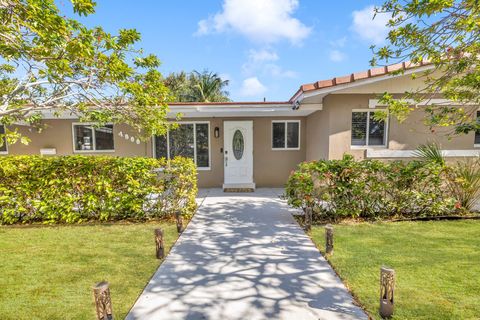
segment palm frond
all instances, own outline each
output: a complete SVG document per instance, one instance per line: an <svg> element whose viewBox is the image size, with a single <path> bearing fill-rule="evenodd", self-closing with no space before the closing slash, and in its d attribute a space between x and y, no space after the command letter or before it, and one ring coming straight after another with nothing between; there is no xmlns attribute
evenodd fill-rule
<svg viewBox="0 0 480 320"><path fill-rule="evenodd" d="M419 158L425 161L428 161L436 163L441 165L445 165L445 158L442 153L440 146L436 143L432 142L429 143L420 145L416 150L414 153L414 156Z"/></svg>

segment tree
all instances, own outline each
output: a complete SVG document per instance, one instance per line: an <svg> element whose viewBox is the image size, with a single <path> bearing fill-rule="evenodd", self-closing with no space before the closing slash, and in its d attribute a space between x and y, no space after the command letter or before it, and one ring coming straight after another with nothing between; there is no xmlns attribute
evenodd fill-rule
<svg viewBox="0 0 480 320"><path fill-rule="evenodd" d="M377 65L379 60L387 63L409 61L416 63L426 61L432 65L432 69L422 74L413 74L412 77L421 77L425 83L425 88L412 92L408 92L401 100L396 100L389 93L384 94L382 99L388 106L389 112L401 121L405 119L413 109L407 99L421 100L434 98L440 94L445 98L452 101L446 104L434 104L425 108L426 114L426 122L432 129L436 126L452 127L454 133L466 133L480 129L474 115L480 102L480 0L386 0L382 6L376 9L376 14L387 14L391 16L388 25L390 31L387 38L388 44L378 49L374 48L374 57L371 61L372 65Z"/></svg>
<svg viewBox="0 0 480 320"><path fill-rule="evenodd" d="M185 72L175 73L170 74L163 83L171 90L173 97L171 98L178 102L225 102L230 101L229 94L226 89L230 81L224 80L216 73L206 70L202 72L194 71L187 75Z"/></svg>
<svg viewBox="0 0 480 320"><path fill-rule="evenodd" d="M40 120L47 113L59 116L64 113L77 115L82 121L125 123L137 130L140 137L146 138L154 134L164 134L167 128L166 115L168 110L167 101L169 93L158 70L159 60L155 55L143 55L142 50L134 47L140 40L140 34L134 29L122 29L116 36L105 31L100 27L88 28L76 20L63 16L55 4L55 0L0 0L0 123L8 125L21 122L41 128ZM86 16L94 13L96 3L92 0L71 0L74 14L78 16ZM21 138L17 131L8 131L6 137L12 143Z"/></svg>
<svg viewBox="0 0 480 320"><path fill-rule="evenodd" d="M228 93L224 88L229 85L229 80L222 80L220 76L213 72L209 72L205 70L201 73L197 71L193 71L191 75L191 81L193 85L192 92L192 97L195 101L204 102L224 102L229 101L228 97Z"/></svg>

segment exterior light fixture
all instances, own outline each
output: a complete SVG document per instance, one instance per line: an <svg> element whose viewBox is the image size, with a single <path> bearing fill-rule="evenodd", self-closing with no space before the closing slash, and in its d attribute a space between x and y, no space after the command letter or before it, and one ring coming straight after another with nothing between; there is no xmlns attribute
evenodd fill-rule
<svg viewBox="0 0 480 320"><path fill-rule="evenodd" d="M219 138L220 136L220 131L219 127L215 127L214 132L214 136L215 138Z"/></svg>

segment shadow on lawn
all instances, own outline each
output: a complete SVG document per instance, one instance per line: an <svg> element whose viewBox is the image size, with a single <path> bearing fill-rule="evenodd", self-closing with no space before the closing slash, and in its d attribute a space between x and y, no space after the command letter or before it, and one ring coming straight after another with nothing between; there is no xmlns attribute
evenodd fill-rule
<svg viewBox="0 0 480 320"><path fill-rule="evenodd" d="M354 306L350 296L309 239L294 221L285 205L276 199L255 194L232 195L218 192L208 198L148 285L126 319L277 319L281 318L300 319L316 319L321 318L350 319L367 318L360 308Z"/></svg>

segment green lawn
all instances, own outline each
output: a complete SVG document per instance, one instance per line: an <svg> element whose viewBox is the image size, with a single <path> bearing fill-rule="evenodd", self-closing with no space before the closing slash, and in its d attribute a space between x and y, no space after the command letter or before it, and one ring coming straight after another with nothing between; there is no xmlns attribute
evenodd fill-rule
<svg viewBox="0 0 480 320"><path fill-rule="evenodd" d="M480 221L462 221L408 222L343 225L335 225L334 254L329 260L345 283L373 318L378 318L379 294L379 269L383 264L395 268L397 276L394 319L479 319L480 313ZM312 228L312 237L324 254L324 228L319 226Z"/></svg>
<svg viewBox="0 0 480 320"><path fill-rule="evenodd" d="M113 310L116 319L123 319L130 308L160 263L155 257L154 228L161 227L165 230L166 245L168 250L178 237L175 225L171 223L157 223L97 225L38 227L0 227L0 319L94 319L95 314L91 287L97 282L105 279L110 282Z"/></svg>

